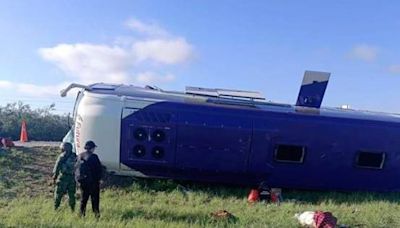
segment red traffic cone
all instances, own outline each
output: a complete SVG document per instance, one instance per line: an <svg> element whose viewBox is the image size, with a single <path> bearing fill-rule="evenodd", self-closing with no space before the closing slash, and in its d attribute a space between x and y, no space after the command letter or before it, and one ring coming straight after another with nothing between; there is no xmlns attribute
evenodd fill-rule
<svg viewBox="0 0 400 228"><path fill-rule="evenodd" d="M20 141L21 142L27 142L28 140L28 136L26 127L26 123L24 119L22 122L21 128Z"/></svg>
<svg viewBox="0 0 400 228"><path fill-rule="evenodd" d="M253 203L253 202L257 202L259 199L259 191L256 189L252 189L249 194L248 198L248 202Z"/></svg>

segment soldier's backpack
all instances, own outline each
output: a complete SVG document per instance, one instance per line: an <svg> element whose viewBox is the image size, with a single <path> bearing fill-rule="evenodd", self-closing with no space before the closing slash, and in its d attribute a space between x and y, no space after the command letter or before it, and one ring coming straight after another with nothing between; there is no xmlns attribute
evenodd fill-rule
<svg viewBox="0 0 400 228"><path fill-rule="evenodd" d="M75 168L75 179L78 183L83 184L87 183L91 183L93 180L87 160L88 160L88 158L86 159L82 156L78 156L78 157Z"/></svg>

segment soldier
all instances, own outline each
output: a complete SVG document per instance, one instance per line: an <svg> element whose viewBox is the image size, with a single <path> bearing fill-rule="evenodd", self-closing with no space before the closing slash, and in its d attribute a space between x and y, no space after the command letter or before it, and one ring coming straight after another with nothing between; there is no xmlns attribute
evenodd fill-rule
<svg viewBox="0 0 400 228"><path fill-rule="evenodd" d="M97 147L93 141L87 141L84 147L86 151L80 154L77 159L75 170L75 179L79 184L81 191L82 196L80 204L80 217L85 216L86 206L89 196L91 199L92 209L97 219L100 217L99 205L100 197L100 184L103 173L102 165L98 157L94 152L96 147Z"/></svg>
<svg viewBox="0 0 400 228"><path fill-rule="evenodd" d="M75 209L75 201L76 185L74 177L74 170L76 159L76 154L72 152L72 146L69 142L64 142L61 147L62 154L60 154L54 167L53 172L53 180L55 184L55 202L54 206L57 210L63 197L68 192L69 201L69 205L72 211L76 210Z"/></svg>

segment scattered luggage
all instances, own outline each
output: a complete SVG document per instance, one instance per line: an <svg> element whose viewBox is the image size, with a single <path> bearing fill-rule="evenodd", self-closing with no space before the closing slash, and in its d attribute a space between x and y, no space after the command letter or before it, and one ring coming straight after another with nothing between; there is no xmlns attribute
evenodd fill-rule
<svg viewBox="0 0 400 228"><path fill-rule="evenodd" d="M248 201L249 203L253 203L259 201L269 203L269 202L276 203L279 205L282 200L282 190L279 188L269 188L266 184L262 183L261 183L258 189L251 189L251 190L248 196Z"/></svg>
<svg viewBox="0 0 400 228"><path fill-rule="evenodd" d="M271 201L271 188L265 183L267 182L262 182L259 187L258 189L260 197L259 195L259 197L261 202L265 202L267 203Z"/></svg>
<svg viewBox="0 0 400 228"><path fill-rule="evenodd" d="M251 190L248 197L248 201L249 203L253 203L259 201L259 190L257 189L251 189Z"/></svg>
<svg viewBox="0 0 400 228"><path fill-rule="evenodd" d="M337 218L333 216L331 212L315 211L306 211L304 212L299 214L295 214L295 218L299 221L300 225L304 227L315 228L335 228L337 224Z"/></svg>
<svg viewBox="0 0 400 228"><path fill-rule="evenodd" d="M331 212L316 211L313 218L315 223L315 227L318 228L335 228L337 223L337 218L333 216Z"/></svg>
<svg viewBox="0 0 400 228"><path fill-rule="evenodd" d="M315 212L313 211L306 211L302 213L296 213L294 217L297 219L301 226L306 227L313 228L315 224L314 223L314 218Z"/></svg>
<svg viewBox="0 0 400 228"><path fill-rule="evenodd" d="M282 197L282 190L279 188L271 188L270 194L271 196L271 202L276 203L279 205L282 200L283 200Z"/></svg>

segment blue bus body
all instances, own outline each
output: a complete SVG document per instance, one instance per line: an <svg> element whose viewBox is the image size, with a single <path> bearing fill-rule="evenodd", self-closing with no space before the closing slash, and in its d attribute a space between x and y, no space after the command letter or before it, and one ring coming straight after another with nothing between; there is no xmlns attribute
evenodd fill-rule
<svg viewBox="0 0 400 228"><path fill-rule="evenodd" d="M391 190L395 191L400 189L400 148L400 123L398 118L350 111L322 110L310 113L291 107L274 107L270 110L268 106L258 107L235 106L219 104L201 104L169 102L157 103L138 111L122 120L120 159L122 163L149 176L200 181L206 181L252 185L265 181L271 186L286 188L340 190L363 190L380 191ZM304 151L304 156L301 162L277 159L277 150L280 145L301 147ZM363 166L356 164L359 153L384 154L383 166ZM150 135L157 130L165 131L165 139L161 142L134 139L134 131L141 127ZM137 145L143 145L146 151L143 157L135 157L131 150ZM154 157L151 152L156 145L164 149L164 155L161 159Z"/></svg>
<svg viewBox="0 0 400 228"><path fill-rule="evenodd" d="M399 115L335 108L321 108L304 105L298 100L297 105L291 105L226 98L199 96L160 91L149 88L131 88L127 89L122 86L116 86L112 89L103 89L91 86L90 93L121 96L136 100L152 100L152 103L141 108L123 107L125 109L132 109L130 115L121 115L120 129L119 162L123 165L150 177L247 185L255 186L264 181L273 187L303 189L358 191L400 191L400 119ZM322 98L318 100L317 105L322 102ZM324 92L325 88L317 90Z"/></svg>

